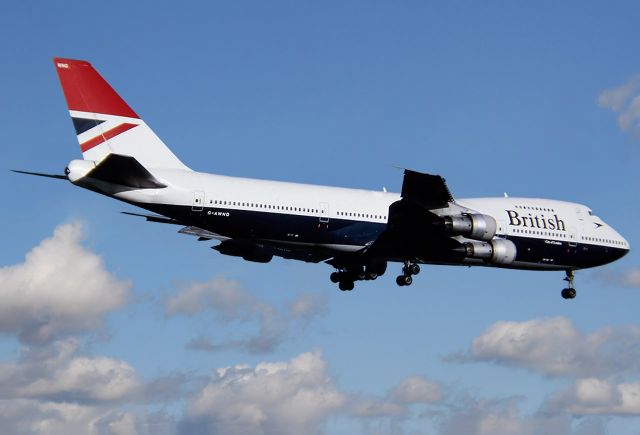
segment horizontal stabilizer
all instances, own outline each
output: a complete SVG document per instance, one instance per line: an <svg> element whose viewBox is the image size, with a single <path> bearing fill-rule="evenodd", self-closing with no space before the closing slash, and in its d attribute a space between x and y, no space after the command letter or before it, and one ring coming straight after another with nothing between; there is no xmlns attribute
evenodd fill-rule
<svg viewBox="0 0 640 435"><path fill-rule="evenodd" d="M31 175L50 178L68 180L68 178L66 175L52 174L41 173L37 172L33 172L18 170L10 170L13 172L23 174Z"/></svg>
<svg viewBox="0 0 640 435"><path fill-rule="evenodd" d="M163 188L167 186L159 181L133 157L116 154L109 154L106 158L99 163L94 169L87 173L86 177L95 179L109 183L125 186L138 189Z"/></svg>

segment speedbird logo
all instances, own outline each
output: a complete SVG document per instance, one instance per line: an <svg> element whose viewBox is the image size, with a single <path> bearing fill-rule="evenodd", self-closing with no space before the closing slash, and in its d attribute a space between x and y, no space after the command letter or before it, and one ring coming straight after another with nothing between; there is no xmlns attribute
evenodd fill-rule
<svg viewBox="0 0 640 435"><path fill-rule="evenodd" d="M565 223L555 214L550 218L544 215L533 215L529 212L527 216L521 216L516 210L506 210L509 217L509 225L514 226L518 226L533 228L561 231L566 231Z"/></svg>

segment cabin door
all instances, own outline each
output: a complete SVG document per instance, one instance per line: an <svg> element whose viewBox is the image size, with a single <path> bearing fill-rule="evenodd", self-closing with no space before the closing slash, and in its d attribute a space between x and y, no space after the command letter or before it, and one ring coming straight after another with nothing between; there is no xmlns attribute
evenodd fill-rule
<svg viewBox="0 0 640 435"><path fill-rule="evenodd" d="M325 202L321 202L320 204L319 202L319 212L320 210L319 217L319 222L321 223L325 223L325 224L329 222L329 204Z"/></svg>

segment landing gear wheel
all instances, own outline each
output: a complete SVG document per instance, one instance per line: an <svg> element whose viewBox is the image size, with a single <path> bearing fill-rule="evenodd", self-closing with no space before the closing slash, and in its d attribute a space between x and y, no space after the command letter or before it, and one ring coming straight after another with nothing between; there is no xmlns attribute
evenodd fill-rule
<svg viewBox="0 0 640 435"><path fill-rule="evenodd" d="M397 285L402 286L407 286L411 285L413 281L411 276L409 275L399 275L396 279L396 281Z"/></svg>
<svg viewBox="0 0 640 435"><path fill-rule="evenodd" d="M338 283L340 280L340 273L338 272L334 272L330 274L330 278L331 282L336 283Z"/></svg>
<svg viewBox="0 0 640 435"><path fill-rule="evenodd" d="M349 291L353 290L354 286L354 282L352 281L340 281L339 284L339 289L343 291Z"/></svg>
<svg viewBox="0 0 640 435"><path fill-rule="evenodd" d="M412 275L416 275L420 273L420 267L419 265L414 263L414 264L409 265L408 270L409 274Z"/></svg>

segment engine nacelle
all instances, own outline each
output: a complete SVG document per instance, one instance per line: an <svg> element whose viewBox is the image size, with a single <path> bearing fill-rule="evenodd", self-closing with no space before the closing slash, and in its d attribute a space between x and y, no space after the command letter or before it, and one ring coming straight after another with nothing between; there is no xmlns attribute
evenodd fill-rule
<svg viewBox="0 0 640 435"><path fill-rule="evenodd" d="M495 219L491 216L480 214L467 214L469 215L453 216L448 216L444 217L445 230L452 233L461 235L476 240L490 241L495 236L497 229L497 224Z"/></svg>
<svg viewBox="0 0 640 435"><path fill-rule="evenodd" d="M230 244L225 244L224 242L219 245L211 247L222 254L225 255L240 257L247 261L262 263L267 263L271 261L274 255L268 250L255 246L249 246Z"/></svg>
<svg viewBox="0 0 640 435"><path fill-rule="evenodd" d="M507 265L514 262L517 254L517 249L515 245L512 241L504 239L495 239L488 242L482 242L478 241L468 242L464 244L467 257L482 259L489 263L501 265Z"/></svg>

